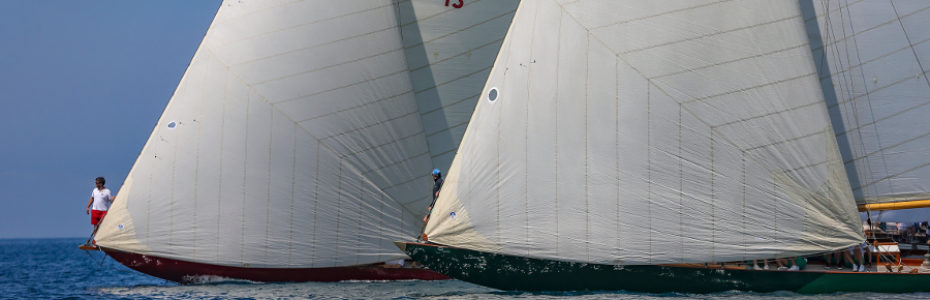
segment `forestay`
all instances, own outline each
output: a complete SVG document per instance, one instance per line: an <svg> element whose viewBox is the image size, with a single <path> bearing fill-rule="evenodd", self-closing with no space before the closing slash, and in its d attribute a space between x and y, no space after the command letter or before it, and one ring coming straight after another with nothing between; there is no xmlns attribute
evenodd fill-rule
<svg viewBox="0 0 930 300"><path fill-rule="evenodd" d="M521 3L445 183L427 230L430 241L477 250L540 258L610 264L646 264L729 261L811 254L845 247L863 240L856 208L817 79L798 2L757 0L733 1L568 1L540 0Z"/></svg>
<svg viewBox="0 0 930 300"><path fill-rule="evenodd" d="M930 89L927 73L930 69L930 2L924 1L871 0L853 1L803 0L802 4L817 68L849 176L854 195L859 203L878 203L930 199Z"/></svg>
<svg viewBox="0 0 930 300"><path fill-rule="evenodd" d="M396 3L389 0L351 1L332 0L328 1L224 1L181 82L132 169L97 237L98 245L136 253L211 264L252 267L327 267L365 264L405 257L390 241L414 237L422 225L420 219L428 198L430 159L425 154L427 146L400 37Z"/></svg>

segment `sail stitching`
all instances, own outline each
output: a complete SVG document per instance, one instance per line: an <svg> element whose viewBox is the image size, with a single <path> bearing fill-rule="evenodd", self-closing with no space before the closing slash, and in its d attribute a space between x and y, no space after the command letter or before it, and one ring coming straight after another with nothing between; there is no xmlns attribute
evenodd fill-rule
<svg viewBox="0 0 930 300"><path fill-rule="evenodd" d="M291 30L302 27L305 27L339 19L355 15L359 15L365 13L394 6L392 4L383 5L369 8L358 11L353 11L345 14L312 21L307 23L303 23L256 34L251 36L247 36L240 39L223 44L217 45L215 47L228 47L234 44L249 40L253 40L260 37L272 34ZM227 19L223 21L216 24L217 25L229 23ZM295 1L288 4L298 3L302 1ZM396 28L398 26L392 26L392 28ZM286 52L279 54L285 54Z"/></svg>
<svg viewBox="0 0 930 300"><path fill-rule="evenodd" d="M248 197L247 193L248 179L248 162L249 154L248 156L249 134L250 109L251 107L252 93L249 93L246 103L244 126L246 128L245 133L243 147L244 151L242 165L243 169L242 180L243 183L241 187L242 197L242 205L240 236L241 243L245 244L249 243L246 238L245 234L246 230L246 201ZM240 260L240 264L245 264L245 247L239 247Z"/></svg>
<svg viewBox="0 0 930 300"><path fill-rule="evenodd" d="M930 6L913 11L913 12L900 16L897 18L892 19L862 30L858 32L855 32L848 34L845 33L845 25L844 28L844 34L842 38L838 39L834 38L834 40L828 43L825 43L816 47L812 47L812 51L817 51L829 46L834 46L839 43L845 41L849 39L853 39L861 34L866 33L884 26L889 25L900 19L906 18L911 16L922 12L930 8ZM848 15L848 7L853 5L851 4L837 10L846 9ZM842 10L840 14L841 18L843 15Z"/></svg>
<svg viewBox="0 0 930 300"><path fill-rule="evenodd" d="M679 71L672 72L651 77L651 79L658 79L671 76L694 72L700 70L742 61L751 59L764 57L785 52L802 48L809 46L809 45L805 43L798 45L792 46L768 52L735 59L697 67L689 68Z"/></svg>
<svg viewBox="0 0 930 300"><path fill-rule="evenodd" d="M330 65L322 66L317 68L284 75L277 77L257 81L249 83L254 86L259 86L270 83L277 82L285 79L289 79L304 75L326 71L348 65L362 62L366 60L373 60L377 58L395 56L399 54L404 55L403 50L399 48L396 48L362 57L359 57L348 61L340 62ZM277 103L281 103L295 100L307 97L321 93L321 91L307 95L303 95L278 101ZM379 79L391 75L408 72L406 68L374 78ZM367 78L360 82L356 82L345 86L344 87L352 86L356 84L368 82Z"/></svg>
<svg viewBox="0 0 930 300"><path fill-rule="evenodd" d="M392 100L399 97L409 94L411 94L412 90L405 90L405 91L395 94L372 100L372 101L359 104L327 113L310 117L308 118L297 121L299 123L307 122L315 120L322 118L331 116L346 112L352 110L371 106L388 100Z"/></svg>
<svg viewBox="0 0 930 300"><path fill-rule="evenodd" d="M361 81L355 82L349 84L311 93L312 94L303 95L273 102L269 99L266 99L268 103L274 105L278 105L285 104L289 102L301 100L307 100L310 98L324 94L360 85L368 83L369 84L375 81L389 77L405 73L408 71L404 69L392 73L386 74L371 78L368 78ZM249 85L250 89L253 85L250 85L243 80L243 83Z"/></svg>
<svg viewBox="0 0 930 300"><path fill-rule="evenodd" d="M622 21L617 22L594 27L590 28L589 31L597 30L603 28L644 20L656 17L673 14L678 12L689 11L698 8L713 6L719 4L732 1L733 0L721 0L723 1L712 2L690 7L681 8L660 13ZM565 7L566 6L574 3L564 3L566 4L557 3L562 9L564 11L568 12ZM578 22L579 26L584 23Z"/></svg>
<svg viewBox="0 0 930 300"><path fill-rule="evenodd" d="M501 14L496 15L491 18L462 28L455 31L444 34L437 36L432 39L428 40L424 40L418 43L409 45L404 45L403 47L405 50L421 46L424 46L434 41L437 41L447 37L452 36L476 27L482 25L492 22L507 16L508 15L512 15L516 10L508 10ZM421 66L417 68L426 67L436 63L430 63L425 66ZM467 50L458 54L459 55L469 52L471 50ZM418 23L424 20L417 20ZM502 40L503 38L502 36L498 41Z"/></svg>
<svg viewBox="0 0 930 300"><path fill-rule="evenodd" d="M409 69L411 73L426 69L429 69L433 66L446 62L450 61L463 56L469 56L471 53L481 51L483 48L491 46L499 46L503 42L504 38L502 37L486 43L452 55L448 57L440 59L436 61L430 62L421 66L414 67ZM413 49L404 49L406 51Z"/></svg>
<svg viewBox="0 0 930 300"><path fill-rule="evenodd" d="M821 80L826 79L845 73L850 72L854 68L861 67L868 64L875 62L888 57L892 56L908 49L912 49L912 46L918 46L929 41L930 41L930 38L927 38L916 42L911 45L902 47L886 53L868 60L862 62L858 64L853 64L848 66L848 68L842 69L835 72L829 73L819 77Z"/></svg>
<svg viewBox="0 0 930 300"><path fill-rule="evenodd" d="M904 78L888 84L883 86L878 87L871 90L870 92L873 93L883 90L901 83L907 81L914 79L914 77L909 76ZM839 102L836 104L829 106L831 109L840 105L848 103L853 102L865 96L864 94L853 97L850 97L850 99L845 101ZM926 76L930 71L930 69L922 71L922 76Z"/></svg>
<svg viewBox="0 0 930 300"><path fill-rule="evenodd" d="M773 20L761 23L757 23L749 26L734 28L726 30L716 31L706 34L673 41L660 43L639 48L622 51L616 54L630 54L643 51L682 43L686 42L699 40L729 33L733 33L739 31L743 31L783 22L790 21L801 18L801 16L792 16Z"/></svg>

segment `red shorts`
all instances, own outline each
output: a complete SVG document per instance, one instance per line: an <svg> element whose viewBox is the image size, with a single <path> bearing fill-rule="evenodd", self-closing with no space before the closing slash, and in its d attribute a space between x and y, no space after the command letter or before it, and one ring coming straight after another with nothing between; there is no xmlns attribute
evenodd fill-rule
<svg viewBox="0 0 930 300"><path fill-rule="evenodd" d="M93 225L97 225L104 216L106 215L107 211L92 210L91 213L91 224Z"/></svg>

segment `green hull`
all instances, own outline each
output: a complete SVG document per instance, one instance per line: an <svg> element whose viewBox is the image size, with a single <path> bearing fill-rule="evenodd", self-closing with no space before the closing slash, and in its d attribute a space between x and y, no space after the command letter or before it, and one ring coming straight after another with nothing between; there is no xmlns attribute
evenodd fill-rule
<svg viewBox="0 0 930 300"><path fill-rule="evenodd" d="M930 292L930 274L823 272L758 271L754 270L649 265L641 266L618 266L545 260L475 251L432 244L398 243L396 244L416 261L439 273L461 280L502 290L541 291L621 290L638 292L661 293L669 292L708 293L735 290L760 292L791 291L805 294L843 292L868 292L893 293Z"/></svg>

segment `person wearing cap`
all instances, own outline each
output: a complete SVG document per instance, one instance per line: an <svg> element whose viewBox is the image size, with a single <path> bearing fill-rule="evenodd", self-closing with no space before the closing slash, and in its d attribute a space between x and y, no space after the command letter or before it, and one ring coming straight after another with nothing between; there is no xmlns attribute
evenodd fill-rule
<svg viewBox="0 0 930 300"><path fill-rule="evenodd" d="M432 175L434 182L432 193L432 201L428 207L427 212L423 219L424 223L425 223L429 220L432 209L435 204L436 200L438 197L439 193L444 181L442 177L441 171L439 169L435 169L432 171Z"/></svg>

